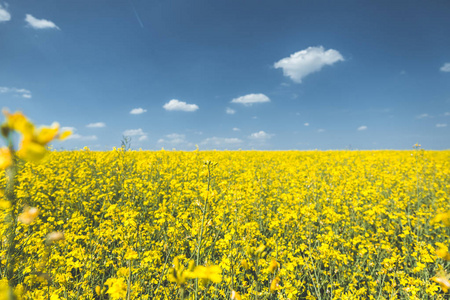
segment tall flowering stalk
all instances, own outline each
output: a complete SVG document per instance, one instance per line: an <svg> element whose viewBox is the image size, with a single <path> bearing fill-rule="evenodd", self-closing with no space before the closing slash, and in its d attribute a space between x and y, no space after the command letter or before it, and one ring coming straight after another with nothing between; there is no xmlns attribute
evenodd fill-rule
<svg viewBox="0 0 450 300"><path fill-rule="evenodd" d="M42 160L48 151L47 146L52 140L57 139L62 140L72 134L68 131L61 133L59 131L59 124L55 123L48 127L42 127L38 128L20 112L11 113L5 110L3 112L6 118L5 122L0 127L2 136L6 142L7 146L0 148L0 169L4 169L7 179L6 184L6 188L3 192L5 198L1 200L2 207L8 209L8 215L6 219L9 224L5 233L7 242L6 261L1 274L2 278L6 278L10 287L8 293L12 298L12 290L17 284L17 274L14 273L16 263L15 254L17 242L16 237L16 232L18 221L27 225L32 223L39 213L38 209L34 207L25 206L22 213L19 214L19 204L15 193L16 175L18 171L18 161L21 160L32 162L38 162ZM15 148L13 140L14 133L19 133L21 140L19 147Z"/></svg>

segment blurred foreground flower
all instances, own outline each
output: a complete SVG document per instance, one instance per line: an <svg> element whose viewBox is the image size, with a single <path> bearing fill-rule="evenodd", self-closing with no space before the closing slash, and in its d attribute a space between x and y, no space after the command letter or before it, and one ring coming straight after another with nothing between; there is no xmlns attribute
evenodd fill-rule
<svg viewBox="0 0 450 300"><path fill-rule="evenodd" d="M13 161L12 156L12 154L9 148L7 147L4 147L0 148L0 169L5 169L12 165Z"/></svg>
<svg viewBox="0 0 450 300"><path fill-rule="evenodd" d="M239 293L233 290L231 294L231 299L234 300L240 300L242 299Z"/></svg>
<svg viewBox="0 0 450 300"><path fill-rule="evenodd" d="M213 266L199 266L195 267L194 272L194 276L197 278L207 281L211 281L215 283L218 283L222 281L221 271L222 273L222 271L220 267L216 265L211 265Z"/></svg>
<svg viewBox="0 0 450 300"><path fill-rule="evenodd" d="M445 294L449 289L450 287L449 276L450 278L449 274L444 274L446 273L442 271L438 273L437 276L431 278L431 280L432 280L439 284L441 288L444 292Z"/></svg>
<svg viewBox="0 0 450 300"><path fill-rule="evenodd" d="M431 222L431 224L435 224L436 223L441 222L446 226L450 226L450 211L448 211L446 212L440 213L435 216Z"/></svg>
<svg viewBox="0 0 450 300"><path fill-rule="evenodd" d="M46 238L46 242L49 244L51 244L58 241L63 240L65 239L64 234L63 232L52 232L48 234Z"/></svg>
<svg viewBox="0 0 450 300"><path fill-rule="evenodd" d="M63 140L68 137L71 133L69 130L59 134L59 124L55 122L49 127L41 127L37 129L35 127L21 112L10 113L6 110L2 111L6 117L6 122L1 126L1 132L6 139L11 131L18 131L22 136L22 141L17 153L19 157L27 161L38 162L44 157L47 151L46 147L48 143L55 139Z"/></svg>
<svg viewBox="0 0 450 300"><path fill-rule="evenodd" d="M38 215L39 214L39 210L37 208L33 207L27 207L29 206L25 207L23 213L18 216L18 220L23 223L28 225L31 224Z"/></svg>

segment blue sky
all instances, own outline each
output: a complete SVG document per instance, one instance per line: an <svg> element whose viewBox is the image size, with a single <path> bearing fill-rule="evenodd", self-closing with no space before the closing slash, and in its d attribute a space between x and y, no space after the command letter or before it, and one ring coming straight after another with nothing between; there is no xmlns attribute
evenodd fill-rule
<svg viewBox="0 0 450 300"><path fill-rule="evenodd" d="M450 149L450 1L307 1L217 0L213 1L111 0L22 0L0 1L0 104L12 111L21 110L37 124L49 125L54 121L73 129L72 139L53 144L56 149L77 149L87 146L94 150L107 150L120 145L124 135L131 137L131 148L192 150L221 149L299 150L318 149L410 149L417 142L427 149Z"/></svg>

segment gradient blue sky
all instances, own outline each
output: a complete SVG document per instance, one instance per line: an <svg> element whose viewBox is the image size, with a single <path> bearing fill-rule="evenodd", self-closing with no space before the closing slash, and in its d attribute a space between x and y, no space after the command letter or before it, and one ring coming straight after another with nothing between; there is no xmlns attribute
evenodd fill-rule
<svg viewBox="0 0 450 300"><path fill-rule="evenodd" d="M348 1L176 0L172 1L152 0L38 0L0 1L0 104L12 111L21 110L37 124L50 124L54 121L74 129L74 135L67 141L54 143L55 148L78 149L87 146L94 150L107 150L120 145L123 135L131 136L131 147L153 150L174 148L184 150L229 149L260 149L264 150L307 149L411 149L414 143L421 143L425 149L450 149L450 0L426 1Z"/></svg>

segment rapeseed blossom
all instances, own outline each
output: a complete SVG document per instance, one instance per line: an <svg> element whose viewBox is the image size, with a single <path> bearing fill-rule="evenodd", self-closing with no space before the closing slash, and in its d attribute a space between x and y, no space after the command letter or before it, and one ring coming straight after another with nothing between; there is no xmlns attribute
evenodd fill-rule
<svg viewBox="0 0 450 300"><path fill-rule="evenodd" d="M83 299L102 298L121 299L178 299L182 297L208 299L226 298L333 299L413 299L438 298L446 286L445 276L435 275L436 262L447 263L436 258L436 252L446 259L449 236L444 214L438 222L431 224L437 210L449 211L450 151L421 151L420 156L411 157L409 151L292 151L270 152L236 151L198 151L192 152L170 151L128 151L118 148L112 151L48 151L46 164L22 163L17 173L15 189L17 220L26 204L39 212L29 224L18 222L15 239L20 250L15 252L17 274L21 274L17 283L23 286L23 299ZM2 218L11 211L11 202L2 196ZM17 126L25 131L30 126L22 119ZM0 223L0 230L5 233L10 223ZM217 161L208 171L204 161ZM8 254L0 249L0 258L3 262ZM50 282L36 274L50 274ZM6 188L7 180L3 179L1 188ZM56 233L64 238L53 239Z"/></svg>

